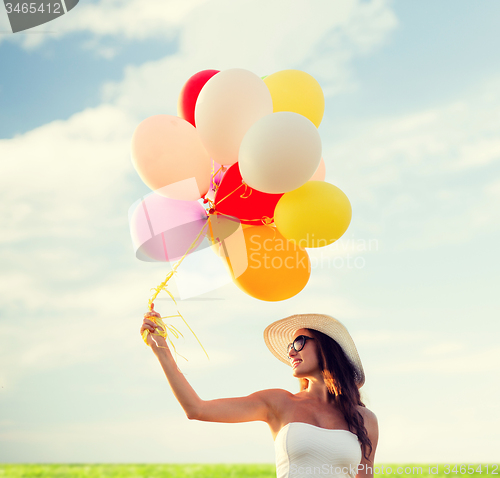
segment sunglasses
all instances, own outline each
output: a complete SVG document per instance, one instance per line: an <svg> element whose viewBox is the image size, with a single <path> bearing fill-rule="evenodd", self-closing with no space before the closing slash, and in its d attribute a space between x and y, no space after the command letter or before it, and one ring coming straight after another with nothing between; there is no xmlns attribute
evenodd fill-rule
<svg viewBox="0 0 500 478"><path fill-rule="evenodd" d="M297 336L293 342L293 343L288 344L287 349L287 353L288 357L292 348L297 352L301 351L304 347L308 339L309 340L314 340L314 338L302 335Z"/></svg>

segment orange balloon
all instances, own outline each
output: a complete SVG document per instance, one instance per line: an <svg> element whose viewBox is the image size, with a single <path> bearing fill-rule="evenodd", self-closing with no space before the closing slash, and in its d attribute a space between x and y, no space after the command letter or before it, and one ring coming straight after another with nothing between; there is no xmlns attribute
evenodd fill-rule
<svg viewBox="0 0 500 478"><path fill-rule="evenodd" d="M195 127L182 118L168 115L156 115L145 119L138 126L133 134L131 148L132 161L134 166L144 183L159 194L173 199L186 200L196 200L204 196L209 189L211 169L212 165L208 154L202 144Z"/></svg>
<svg viewBox="0 0 500 478"><path fill-rule="evenodd" d="M306 285L310 277L311 265L309 257L306 250L287 240L275 227L267 226L253 226L242 229L245 240L248 265L242 274L237 276L231 271L232 279L239 288L252 297L266 301L281 301L292 297L299 293ZM230 263L241 263L242 259L230 254L229 259Z"/></svg>

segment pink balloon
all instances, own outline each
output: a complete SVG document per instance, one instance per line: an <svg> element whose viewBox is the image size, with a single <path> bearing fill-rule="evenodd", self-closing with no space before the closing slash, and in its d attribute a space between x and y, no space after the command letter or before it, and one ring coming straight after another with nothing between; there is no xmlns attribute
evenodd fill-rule
<svg viewBox="0 0 500 478"><path fill-rule="evenodd" d="M211 168L211 162L208 154L202 144L195 127L185 120L176 116L164 115L157 115L147 118L139 124L133 134L131 147L132 159L134 166L144 183L153 190L164 189L159 193L173 199L188 200L196 200L204 196L209 189ZM186 180L184 184L177 184Z"/></svg>
<svg viewBox="0 0 500 478"><path fill-rule="evenodd" d="M326 172L326 168L325 163L323 158L321 158L320 163L317 169L314 174L310 179L310 181L315 181L313 180L319 181L323 181L325 180Z"/></svg>
<svg viewBox="0 0 500 478"><path fill-rule="evenodd" d="M166 198L156 193L151 193L142 200L137 201L129 210L129 222L133 245L137 258L143 261L153 262L162 261L175 261L181 258L188 250L197 237L207 220L206 210L196 201L184 201ZM202 233L190 253L194 252L206 236Z"/></svg>

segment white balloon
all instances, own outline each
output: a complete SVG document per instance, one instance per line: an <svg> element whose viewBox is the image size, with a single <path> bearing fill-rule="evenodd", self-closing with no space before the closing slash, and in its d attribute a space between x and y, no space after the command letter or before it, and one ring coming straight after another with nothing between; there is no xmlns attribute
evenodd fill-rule
<svg viewBox="0 0 500 478"><path fill-rule="evenodd" d="M196 103L195 114L196 128L203 144L213 160L224 165L234 164L238 159L238 153L241 142L248 129L259 119L273 112L273 105L271 95L265 83L256 75L248 70L240 69L231 69L222 71L208 80L200 92Z"/></svg>
<svg viewBox="0 0 500 478"><path fill-rule="evenodd" d="M276 112L260 119L250 128L241 143L239 154L239 167L243 179L250 187L266 193L284 193L298 188L312 177L320 164L322 151L321 139L317 129L311 121L302 115L291 112Z"/></svg>

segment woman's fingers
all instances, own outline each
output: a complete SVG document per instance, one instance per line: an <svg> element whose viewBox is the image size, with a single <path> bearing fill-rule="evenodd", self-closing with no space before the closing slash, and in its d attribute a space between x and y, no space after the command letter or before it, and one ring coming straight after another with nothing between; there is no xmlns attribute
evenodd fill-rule
<svg viewBox="0 0 500 478"><path fill-rule="evenodd" d="M161 315L157 312L153 310L151 311L150 311L144 314L144 317L153 316L157 317L161 317Z"/></svg>
<svg viewBox="0 0 500 478"><path fill-rule="evenodd" d="M153 327L146 325L143 324L140 330L141 336L145 330L147 330L152 333L155 331Z"/></svg>
<svg viewBox="0 0 500 478"><path fill-rule="evenodd" d="M163 344L162 346L166 346L166 342L164 338L159 334L164 332L164 328L152 320L156 317L161 318L160 314L153 310L144 314L143 323L140 330L142 336L146 330L150 333L151 337L148 337L148 344L152 346L154 342L155 346L160 346L159 344Z"/></svg>
<svg viewBox="0 0 500 478"><path fill-rule="evenodd" d="M144 330L148 330L151 332L156 332L156 328L160 331L164 331L163 327L159 325L148 319L144 318L143 323L141 327L141 334Z"/></svg>

